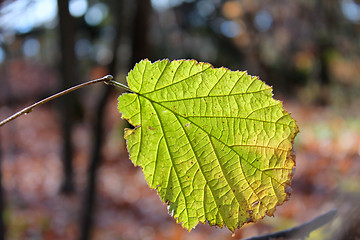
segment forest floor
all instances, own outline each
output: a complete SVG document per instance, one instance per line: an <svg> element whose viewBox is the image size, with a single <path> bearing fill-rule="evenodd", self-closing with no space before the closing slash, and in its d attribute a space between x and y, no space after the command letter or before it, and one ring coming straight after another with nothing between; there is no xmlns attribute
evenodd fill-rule
<svg viewBox="0 0 360 240"><path fill-rule="evenodd" d="M285 101L285 108L297 120L300 130L295 142L296 160L296 170L292 185L291 198L276 210L275 217L268 217L255 224L249 224L236 231L234 237L229 230L201 224L189 233L179 225L175 221L168 213L167 208L161 201L154 190L148 188L140 168L135 168L129 160L124 141L122 138L124 122L117 111L115 94L107 107L106 120L106 140L102 152L103 159L98 172L95 216L94 220L93 239L99 240L116 239L137 240L164 239L185 240L238 239L281 230L298 225L334 208L338 209L340 216L325 227L313 232L310 239L341 239L342 234L339 229L346 230L342 225L344 217L355 209L359 209L360 187L360 112L347 112L342 109L304 105L294 101ZM73 140L75 147L75 156L74 160L76 192L69 196L60 195L59 190L62 182L61 145L62 140L59 123L59 113L54 110L51 104L38 108L33 112L16 120L1 128L2 163L6 203L5 217L7 224L7 239L47 239L78 239L82 198L86 182L86 174L91 146L90 123L77 123L73 135ZM0 111L2 118L10 114L10 109Z"/></svg>

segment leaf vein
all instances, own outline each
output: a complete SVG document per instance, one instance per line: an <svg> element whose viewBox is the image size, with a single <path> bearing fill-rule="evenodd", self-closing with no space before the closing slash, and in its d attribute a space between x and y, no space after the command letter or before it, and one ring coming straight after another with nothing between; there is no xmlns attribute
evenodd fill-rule
<svg viewBox="0 0 360 240"><path fill-rule="evenodd" d="M225 95L206 95L194 97L181 98L172 100L166 100L158 101L158 103L176 102L184 101L189 100L193 100L205 98L221 98L235 96L240 96L250 94L254 94L263 92L269 89L263 89L261 90L250 92L244 92L236 93ZM147 92L146 94L153 93L151 92ZM156 89L156 91L158 90L160 89ZM171 86L170 84L169 86Z"/></svg>
<svg viewBox="0 0 360 240"><path fill-rule="evenodd" d="M175 112L171 109L164 106L153 100L149 99L145 96L139 94L139 95L144 97L145 98L153 104L154 103L158 104L158 105L163 107L174 114L175 117L179 116L189 121L199 128L200 129L202 128L190 119L188 117L184 117ZM262 170L260 169L259 169L251 163L245 159L243 157L242 159L245 161L250 165L256 169L260 171ZM226 146L230 148L232 148L226 144L219 139L218 141L220 141L222 143ZM236 151L235 152L241 159L241 155L240 157ZM257 121L256 119L251 119L249 120L253 120ZM268 120L268 123L275 123L273 122L269 122ZM281 125L287 126L288 125L282 124ZM283 184L279 182L279 184L283 185ZM201 130L205 132L203 129ZM280 124L281 123L278 123L276 124ZM276 179L273 180L277 181ZM270 176L271 178L273 177L271 176ZM159 119L159 116L158 117Z"/></svg>
<svg viewBox="0 0 360 240"><path fill-rule="evenodd" d="M187 204L187 199L184 192L183 191L182 181L181 181L176 169L175 168L176 165L175 164L173 160L173 157L171 153L167 139L165 133L164 129L163 124L161 121L161 119L157 110L151 101L149 101L156 114L157 117L161 128L162 133L164 137L165 143L167 147L168 152L172 165L174 169L175 174L180 186L180 190L184 198L185 206L186 206L184 210L183 208L183 211L186 210L186 214L189 222L189 214Z"/></svg>
<svg viewBox="0 0 360 240"><path fill-rule="evenodd" d="M159 76L156 81L156 83L154 87L154 91L156 89L157 85L158 84L160 79L163 75L166 70L170 64L170 63L168 60L167 63L163 70L162 70L160 75Z"/></svg>
<svg viewBox="0 0 360 240"><path fill-rule="evenodd" d="M210 65L209 67L202 70L190 76L186 77L185 78L178 81L178 82L167 85L162 87L155 90L144 93L142 93L142 95L146 95L152 93L165 89L165 88L173 86L180 83L197 75L200 74L210 68L212 67Z"/></svg>
<svg viewBox="0 0 360 240"><path fill-rule="evenodd" d="M204 175L204 170L202 168L201 164L199 162L198 158L189 138L188 133L187 135L185 128L184 130L184 126L181 123L177 115L173 113L174 115L177 119L181 126L185 136L186 136L187 140L188 141L193 153L193 155L195 158L198 166L203 176L207 183L210 181L207 179L205 173ZM219 205L217 201L216 200L215 195L210 185L208 185L211 193L213 197L214 201L219 208ZM220 208L219 209L219 213L222 215L223 219L226 219L223 214Z"/></svg>

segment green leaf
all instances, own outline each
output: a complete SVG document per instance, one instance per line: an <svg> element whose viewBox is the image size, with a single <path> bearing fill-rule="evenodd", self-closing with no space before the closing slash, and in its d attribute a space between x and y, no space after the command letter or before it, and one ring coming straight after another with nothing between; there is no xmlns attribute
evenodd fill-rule
<svg viewBox="0 0 360 240"><path fill-rule="evenodd" d="M293 141L298 129L295 121L283 108L281 102L272 98L272 89L256 77L249 76L246 72L232 71L225 68L214 68L209 64L193 60L159 61L153 63L144 59L130 71L127 78L128 84L133 93L125 93L118 98L118 108L124 118L134 125L136 129L126 129L125 136L131 159L135 166L141 166L146 179L150 187L157 190L163 202L169 204L169 211L186 229L192 229L200 222L222 227L224 224L232 231L248 222L255 222L267 215L272 215L277 205L281 205L288 197L287 188L290 184L295 163L292 151Z"/></svg>

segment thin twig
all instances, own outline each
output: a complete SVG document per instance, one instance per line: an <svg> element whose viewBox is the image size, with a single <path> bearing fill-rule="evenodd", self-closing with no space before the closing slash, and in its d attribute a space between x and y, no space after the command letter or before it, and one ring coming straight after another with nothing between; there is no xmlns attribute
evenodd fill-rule
<svg viewBox="0 0 360 240"><path fill-rule="evenodd" d="M60 92L42 100L32 105L25 108L11 116L4 120L0 122L0 126L2 126L11 121L22 115L30 113L36 107L54 99L71 92L86 86L97 83L101 82L105 82L106 84L111 85L118 87L120 87L128 91L132 91L126 85L113 81L113 77L112 75L108 75L101 78L89 81L75 86Z"/></svg>
<svg viewBox="0 0 360 240"><path fill-rule="evenodd" d="M306 237L308 237L311 232L319 228L333 220L337 213L337 209L332 209L326 213L319 216L305 223L295 227L285 230L269 234L249 238L246 240L265 240L286 239L303 239Z"/></svg>

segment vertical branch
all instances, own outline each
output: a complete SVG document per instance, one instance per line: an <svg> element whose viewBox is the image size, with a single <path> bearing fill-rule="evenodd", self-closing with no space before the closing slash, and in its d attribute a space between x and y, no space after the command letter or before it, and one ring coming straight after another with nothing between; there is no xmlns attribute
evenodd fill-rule
<svg viewBox="0 0 360 240"><path fill-rule="evenodd" d="M4 191L2 183L2 154L1 137L1 133L0 135L0 240L5 240L5 236L6 232L4 220L5 201Z"/></svg>
<svg viewBox="0 0 360 240"><path fill-rule="evenodd" d="M75 34L74 20L69 11L69 0L57 0L58 7L59 25L59 31L61 55L60 67L62 80L62 88L69 88L73 80L77 79L76 72L76 59L74 47L74 32ZM71 134L73 127L72 112L73 114L73 96L65 96L61 105L62 119L63 147L63 176L64 178L61 192L68 194L74 192L73 173L72 158L73 160L73 146L71 140Z"/></svg>
<svg viewBox="0 0 360 240"><path fill-rule="evenodd" d="M97 170L101 162L101 150L103 143L103 130L104 110L110 94L110 88L106 88L103 92L96 108L96 119L93 128L93 137L94 141L90 158L90 163L88 171L88 184L84 198L81 220L81 231L80 240L86 240L90 239L90 235L93 223L93 215L95 203L96 184ZM140 59L148 57L148 44L147 39L148 19L150 14L151 6L150 1L137 0L134 4L136 4L135 9L135 17L133 26L130 27L134 30L132 36L132 55L129 63L132 67ZM114 74L116 77L117 56L115 55L118 51L119 44L121 36L125 31L128 26L123 26L124 22L122 18L124 14L123 1L115 1L115 12L122 14L117 20L116 25L116 36L114 40L114 46L113 51L114 55L112 61L108 66L109 72Z"/></svg>
<svg viewBox="0 0 360 240"><path fill-rule="evenodd" d="M131 68L138 62L143 59L150 57L150 51L148 39L149 26L149 20L151 12L151 4L150 0L137 0L136 3L135 15L134 19L132 37L132 53L131 58L129 63Z"/></svg>
<svg viewBox="0 0 360 240"><path fill-rule="evenodd" d="M2 141L1 143L2 138L1 131L0 129L0 240L5 240L6 230L4 220L5 200L5 196L3 187L2 174L3 156ZM1 70L0 68L0 73L4 77L0 78L0 83L2 87L0 89L0 95L4 98L0 100L4 100L3 105L7 105L9 101L9 94L5 94L6 92L9 93L10 89L8 86L8 82L6 81L7 77L8 70L7 65L4 64L3 68ZM5 52L7 50L6 46L3 45L5 44L0 43L0 46L5 49ZM2 4L1 1L0 4Z"/></svg>
<svg viewBox="0 0 360 240"><path fill-rule="evenodd" d="M101 150L104 142L103 125L105 108L112 88L108 87L103 89L101 93L94 112L95 118L94 116L95 121L92 128L93 130L92 135L93 141L92 151L90 155L89 162L90 162L87 174L87 184L84 196L83 197L83 202L81 211L80 226L80 231L79 240L87 240L91 238L91 232L93 225L93 218L95 206L97 171L101 161ZM119 44L122 33L122 23L123 1L119 0L114 2L114 10L119 16L115 23L116 35L114 39L112 52L114 53L113 58L108 67L110 73L116 75L117 58L116 54L118 51Z"/></svg>
<svg viewBox="0 0 360 240"><path fill-rule="evenodd" d="M97 170L100 164L101 156L101 148L103 144L103 138L104 140L103 131L103 123L105 107L108 100L108 97L111 89L107 87L102 93L100 99L96 108L96 112L97 116L94 124L92 128L93 130L93 142L92 151L90 157L90 163L87 174L87 185L83 199L81 221L80 237L78 238L81 240L89 240L93 224L94 207L95 199L96 188Z"/></svg>
<svg viewBox="0 0 360 240"><path fill-rule="evenodd" d="M322 19L319 24L318 22L318 28L323 30L316 34L315 37L315 42L317 47L319 58L320 71L319 74L319 81L321 86L325 86L329 85L330 81L329 69L328 62L328 51L331 47L331 38L330 33L331 35L330 29L328 29L327 24L328 19L326 11L327 5L329 5L328 1L318 0L317 0L316 5L319 14L318 14L320 19Z"/></svg>

